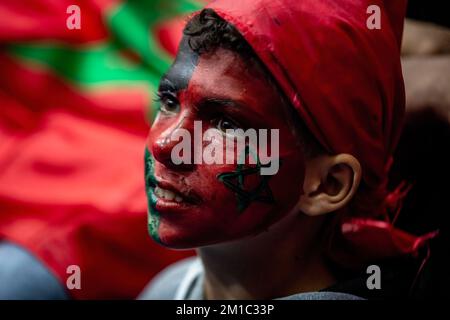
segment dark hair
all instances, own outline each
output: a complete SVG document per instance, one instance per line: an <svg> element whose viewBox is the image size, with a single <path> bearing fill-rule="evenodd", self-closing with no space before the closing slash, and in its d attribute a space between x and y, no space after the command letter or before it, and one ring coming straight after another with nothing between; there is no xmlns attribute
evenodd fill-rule
<svg viewBox="0 0 450 320"><path fill-rule="evenodd" d="M249 44L233 25L224 20L211 9L203 9L202 11L191 18L185 27L184 32L185 35L189 36L189 45L191 49L199 54L207 52L211 52L220 47L221 48L228 49L238 53L246 58L254 59L257 57Z"/></svg>
<svg viewBox="0 0 450 320"><path fill-rule="evenodd" d="M227 49L237 53L246 60L251 62L261 70L270 84L276 87L287 108L282 111L287 113L287 119L294 133L298 138L299 142L302 146L306 157L311 157L325 152L313 135L309 132L297 113L288 101L269 71L266 68L252 48L245 39L233 25L223 19L215 12L211 9L207 8L196 14L189 20L184 30L184 35L188 36L188 43L191 49L198 54L209 53L213 52L219 48Z"/></svg>

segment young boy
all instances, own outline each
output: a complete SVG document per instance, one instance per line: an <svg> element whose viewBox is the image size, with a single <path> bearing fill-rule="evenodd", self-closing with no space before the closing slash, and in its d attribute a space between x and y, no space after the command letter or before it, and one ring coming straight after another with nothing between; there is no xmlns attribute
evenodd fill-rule
<svg viewBox="0 0 450 320"><path fill-rule="evenodd" d="M151 299L359 299L358 296L329 289L341 280L334 266L367 267L369 261L411 251L413 239L394 231L388 222L374 220L387 217L386 182L392 154L399 136L404 112L404 92L399 53L405 5L404 1L218 0L196 15L187 23L175 62L161 81L159 89L160 111L150 131L146 151L146 178L149 207L149 232L156 241L167 247L179 249L197 248L198 257L177 263L158 276L141 297ZM258 143L247 139L245 146L228 143L240 139L239 129L259 132L264 129L277 133L265 141L260 134ZM205 161L205 147L216 160L224 155L234 161ZM263 175L263 170L275 162L279 163L275 173ZM179 148L186 136L194 137L188 148ZM405 239L402 250L395 245L394 237ZM204 139L198 139L199 122ZM369 19L378 19L373 26Z"/></svg>

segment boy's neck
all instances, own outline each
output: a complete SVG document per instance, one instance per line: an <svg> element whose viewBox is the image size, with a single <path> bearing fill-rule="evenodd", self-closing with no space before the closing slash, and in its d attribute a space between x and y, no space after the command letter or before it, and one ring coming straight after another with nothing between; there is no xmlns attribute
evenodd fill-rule
<svg viewBox="0 0 450 320"><path fill-rule="evenodd" d="M197 252L203 263L205 270L204 294L207 299L269 299L282 297L302 292L318 291L333 284L335 279L325 263L323 256L323 243L318 235L322 234L323 217L309 217L302 214L290 214L269 230L249 239L245 239L231 243L215 245L198 249Z"/></svg>

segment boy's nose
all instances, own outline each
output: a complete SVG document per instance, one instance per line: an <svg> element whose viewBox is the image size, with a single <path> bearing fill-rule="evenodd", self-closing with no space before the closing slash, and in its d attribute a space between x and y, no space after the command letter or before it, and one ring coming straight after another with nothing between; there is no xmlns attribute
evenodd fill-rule
<svg viewBox="0 0 450 320"><path fill-rule="evenodd" d="M184 135L188 133L192 138L193 134L185 128L181 127L177 127L172 130L163 132L153 143L151 147L151 150L155 160L161 163L168 168L173 170L188 171L194 168L192 139L188 139L188 144L185 140L184 143L180 133L182 129ZM180 145L177 149L172 156L172 151L176 145ZM182 145L188 146L189 147L180 151ZM189 152L190 154L184 156L184 152ZM188 161L181 161L187 157Z"/></svg>

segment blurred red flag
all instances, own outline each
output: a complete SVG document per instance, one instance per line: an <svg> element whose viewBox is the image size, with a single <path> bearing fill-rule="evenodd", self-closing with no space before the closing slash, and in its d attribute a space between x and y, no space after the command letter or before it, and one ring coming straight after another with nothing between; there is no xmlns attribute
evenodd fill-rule
<svg viewBox="0 0 450 320"><path fill-rule="evenodd" d="M170 252L152 242L146 231L146 205L144 189L143 154L145 139L153 113L153 93L163 72L168 68L180 38L185 15L199 8L199 4L192 0L151 1L85 0L30 0L21 2L1 1L0 6L0 237L21 244L32 252L65 284L69 265L80 265L82 276L82 289L68 292L75 298L134 298L154 274L170 263L192 252ZM80 7L81 30L69 30L65 23L70 14L65 11L72 3Z"/></svg>

